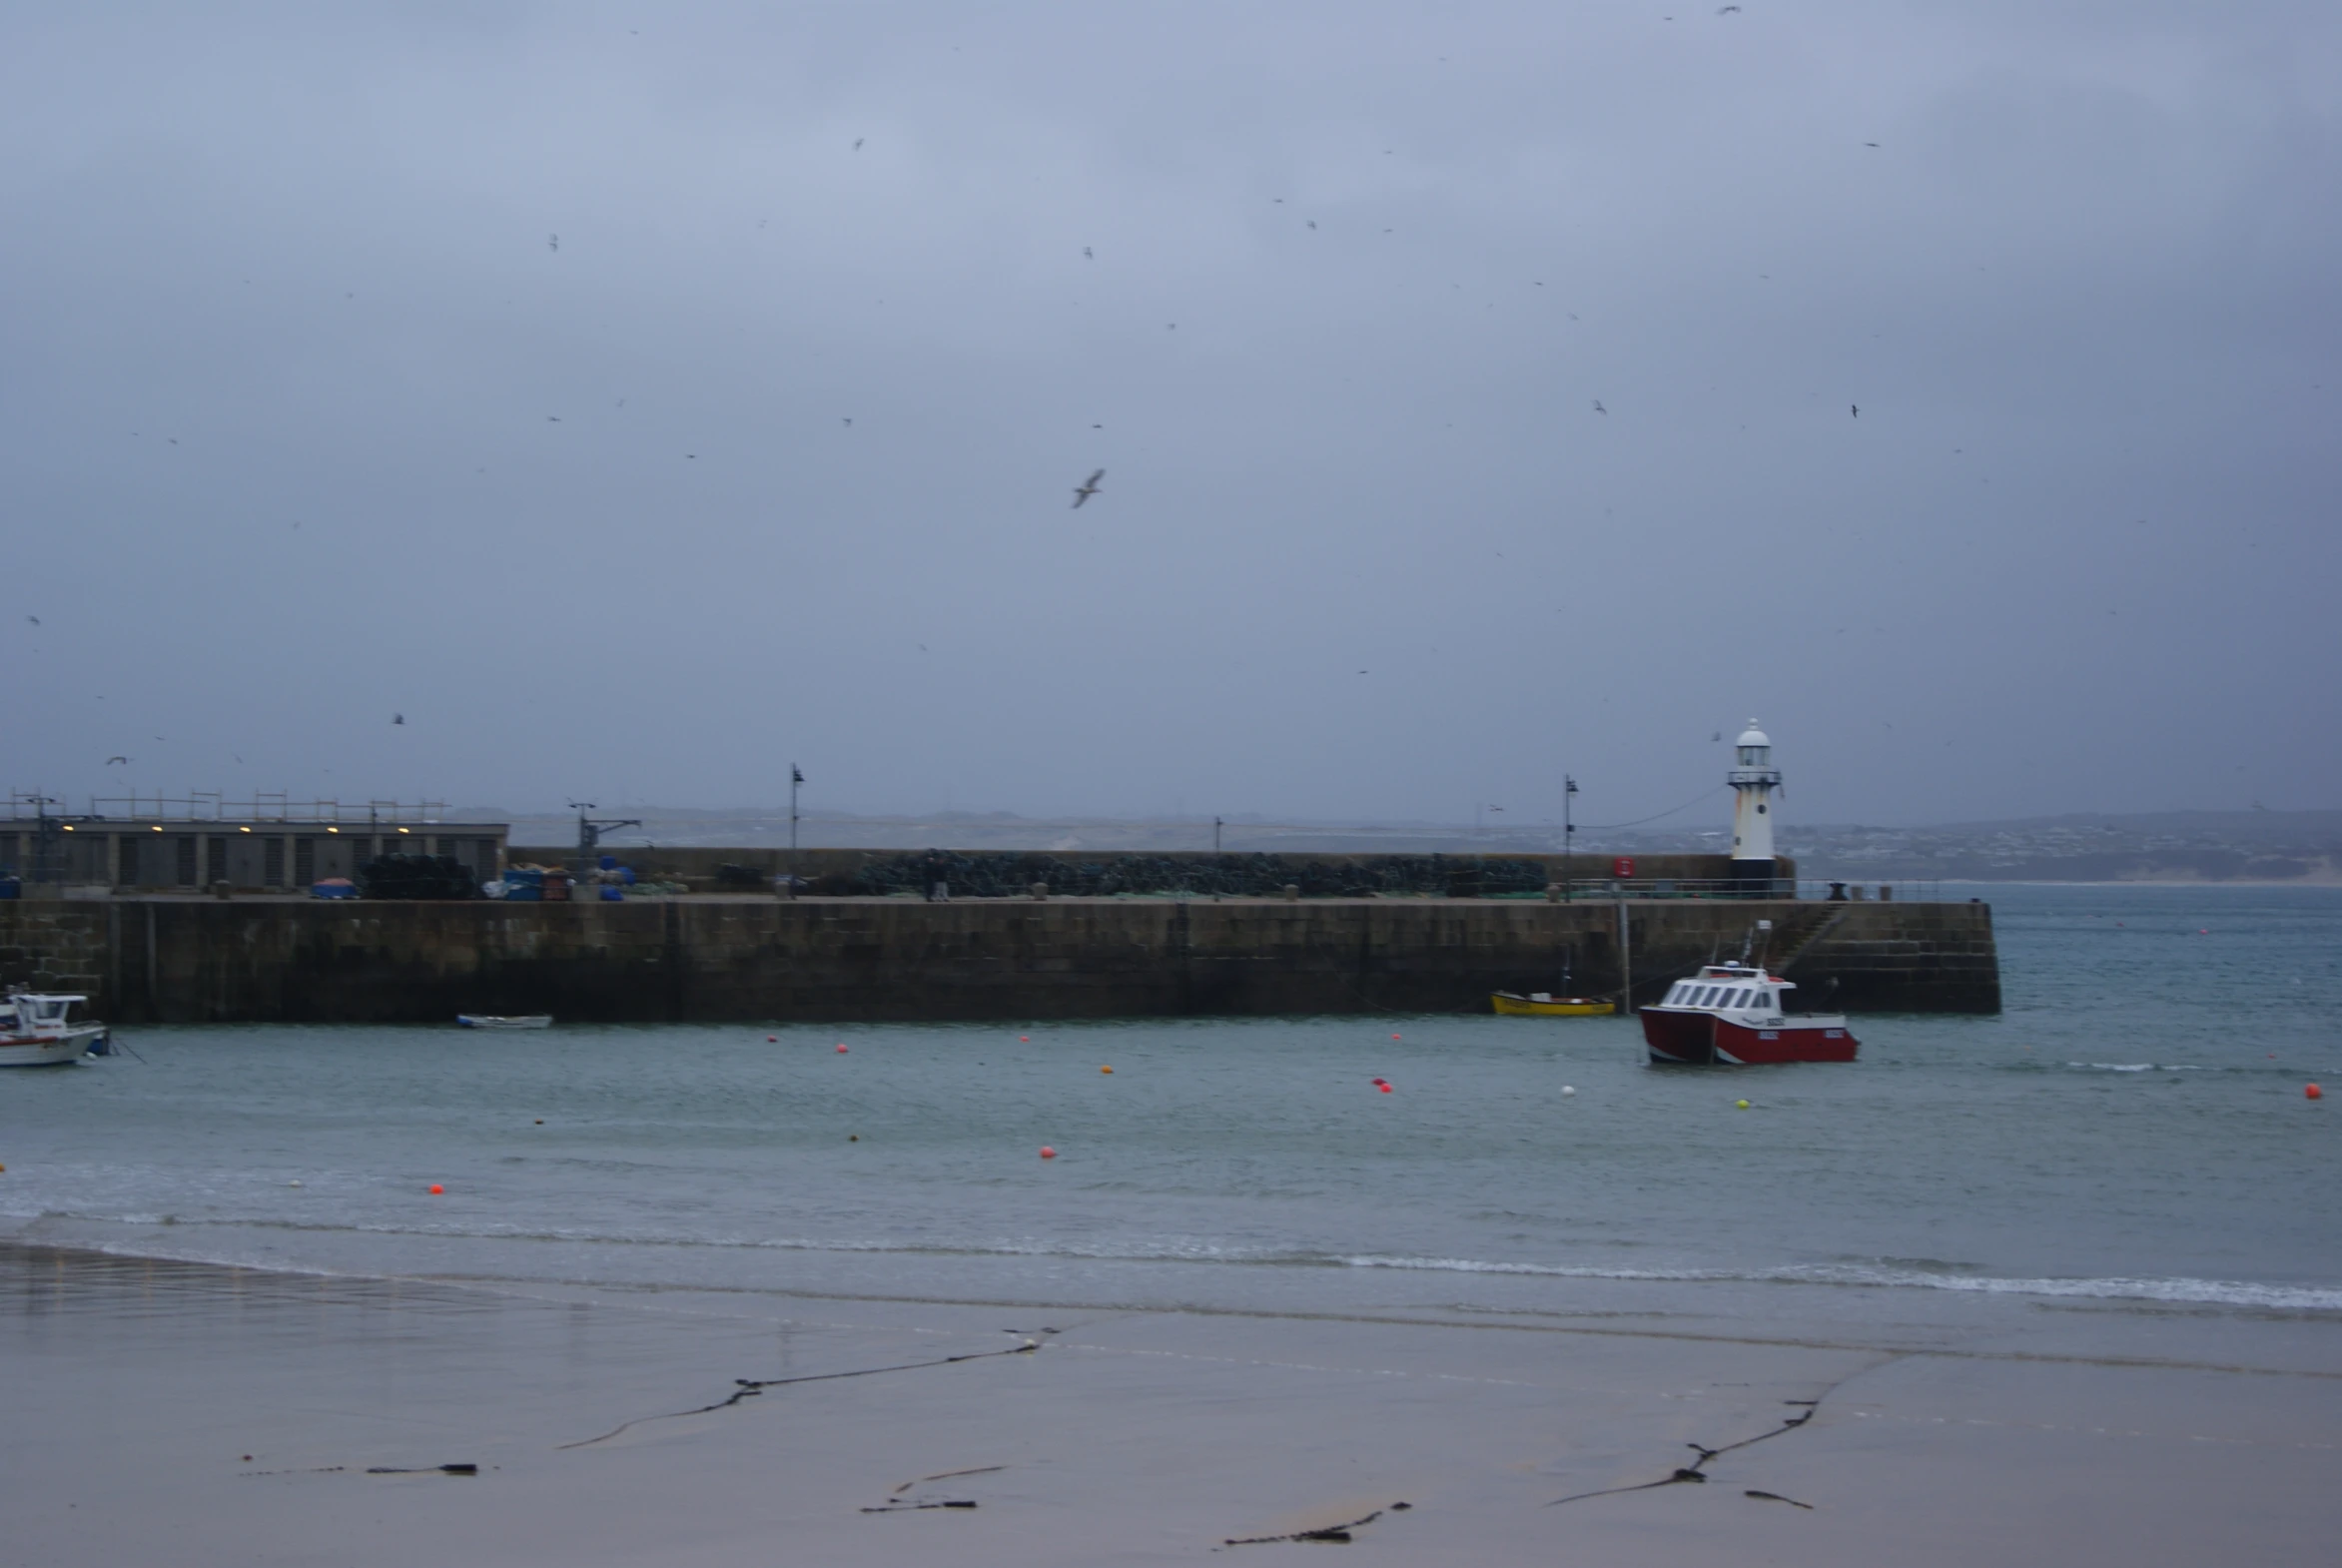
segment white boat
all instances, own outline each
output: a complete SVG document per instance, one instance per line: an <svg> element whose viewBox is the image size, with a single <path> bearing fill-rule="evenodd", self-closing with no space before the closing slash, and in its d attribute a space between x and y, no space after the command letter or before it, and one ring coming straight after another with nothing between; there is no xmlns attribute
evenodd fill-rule
<svg viewBox="0 0 2342 1568"><path fill-rule="evenodd" d="M73 1021L70 1016L73 1005L88 1000L84 995L16 992L0 999L0 1067L59 1065L75 1062L87 1054L105 1054L109 1044L107 1026L96 1021Z"/></svg>
<svg viewBox="0 0 2342 1568"><path fill-rule="evenodd" d="M539 1030L548 1028L553 1021L551 1015L498 1016L484 1015L458 1015L456 1021L460 1028L488 1030Z"/></svg>

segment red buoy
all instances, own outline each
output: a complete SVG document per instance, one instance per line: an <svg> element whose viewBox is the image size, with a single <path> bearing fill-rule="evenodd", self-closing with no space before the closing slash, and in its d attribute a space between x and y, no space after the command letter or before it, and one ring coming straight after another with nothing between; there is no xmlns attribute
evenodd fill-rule
<svg viewBox="0 0 2342 1568"><path fill-rule="evenodd" d="M768 1035L767 1039L768 1043L777 1043L778 1037L777 1035Z"/></svg>
<svg viewBox="0 0 2342 1568"><path fill-rule="evenodd" d="M1022 1035L1019 1037L1021 1043L1030 1043L1030 1036Z"/></svg>
<svg viewBox="0 0 2342 1568"><path fill-rule="evenodd" d="M843 1043L838 1043L835 1048L836 1052L840 1054L844 1054L848 1052L848 1047Z"/></svg>
<svg viewBox="0 0 2342 1568"><path fill-rule="evenodd" d="M1054 1160L1057 1156L1057 1152L1051 1146L1043 1146L1039 1152L1040 1159L1046 1160Z"/></svg>
<svg viewBox="0 0 2342 1568"><path fill-rule="evenodd" d="M1393 1092L1391 1086L1387 1083L1382 1083L1377 1086L1380 1093L1389 1094Z"/></svg>
<svg viewBox="0 0 2342 1568"><path fill-rule="evenodd" d="M2322 1088L2314 1082L2305 1086L2305 1098L2314 1101L2322 1099Z"/></svg>
<svg viewBox="0 0 2342 1568"><path fill-rule="evenodd" d="M431 1195L439 1195L443 1194L443 1188L441 1184L434 1183L429 1186L428 1190Z"/></svg>

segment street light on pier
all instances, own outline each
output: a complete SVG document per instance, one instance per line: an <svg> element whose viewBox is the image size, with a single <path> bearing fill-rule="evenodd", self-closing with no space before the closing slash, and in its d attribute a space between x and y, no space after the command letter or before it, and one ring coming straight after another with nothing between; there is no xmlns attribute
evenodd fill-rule
<svg viewBox="0 0 2342 1568"><path fill-rule="evenodd" d="M1572 800L1579 791L1573 777L1565 774L1564 806L1565 830L1562 873L1563 897L1565 902L1570 900L1571 855L1573 847L1574 824L1572 820Z"/></svg>

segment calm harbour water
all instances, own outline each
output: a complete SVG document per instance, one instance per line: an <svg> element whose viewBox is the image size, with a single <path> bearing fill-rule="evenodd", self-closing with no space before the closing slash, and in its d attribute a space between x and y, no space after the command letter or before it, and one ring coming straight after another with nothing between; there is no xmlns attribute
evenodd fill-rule
<svg viewBox="0 0 2342 1568"><path fill-rule="evenodd" d="M1418 1017L934 1027L559 1027L541 1034L478 1035L447 1028L205 1027L124 1031L139 1059L0 1076L0 1236L272 1267L739 1289L1220 1302L1303 1310L1355 1297L1359 1279L1460 1280L1516 1305L1588 1280L1788 1281L2264 1308L2342 1309L2342 1048L2329 1000L2342 984L2342 888L1973 888L1996 906L2007 1010L2000 1018L1860 1017L1864 1059L1853 1066L1674 1072L1645 1068L1629 1021ZM2323 1079L2338 1103L2306 1102L2303 1083Z"/></svg>

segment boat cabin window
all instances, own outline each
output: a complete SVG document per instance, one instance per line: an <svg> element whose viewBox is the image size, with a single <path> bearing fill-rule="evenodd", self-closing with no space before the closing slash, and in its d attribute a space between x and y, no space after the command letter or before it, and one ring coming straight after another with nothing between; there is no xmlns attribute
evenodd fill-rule
<svg viewBox="0 0 2342 1568"><path fill-rule="evenodd" d="M1670 991L1662 1005L1676 1005L1681 1002L1686 988L1684 984L1679 982L1672 986Z"/></svg>
<svg viewBox="0 0 2342 1568"><path fill-rule="evenodd" d="M65 1004L61 1002L48 1002L39 1005L36 1011L39 1018L46 1020L53 1020L62 1016Z"/></svg>
<svg viewBox="0 0 2342 1568"><path fill-rule="evenodd" d="M1711 986L1704 989L1698 1005L1704 1007L1713 1005L1721 989L1722 988Z"/></svg>
<svg viewBox="0 0 2342 1568"><path fill-rule="evenodd" d="M1769 1010L1775 1005L1772 993L1768 992L1760 992L1756 998L1754 1004L1757 1008Z"/></svg>
<svg viewBox="0 0 2342 1568"><path fill-rule="evenodd" d="M1737 1009L1745 1006L1751 993L1747 989L1736 991L1729 1005Z"/></svg>

